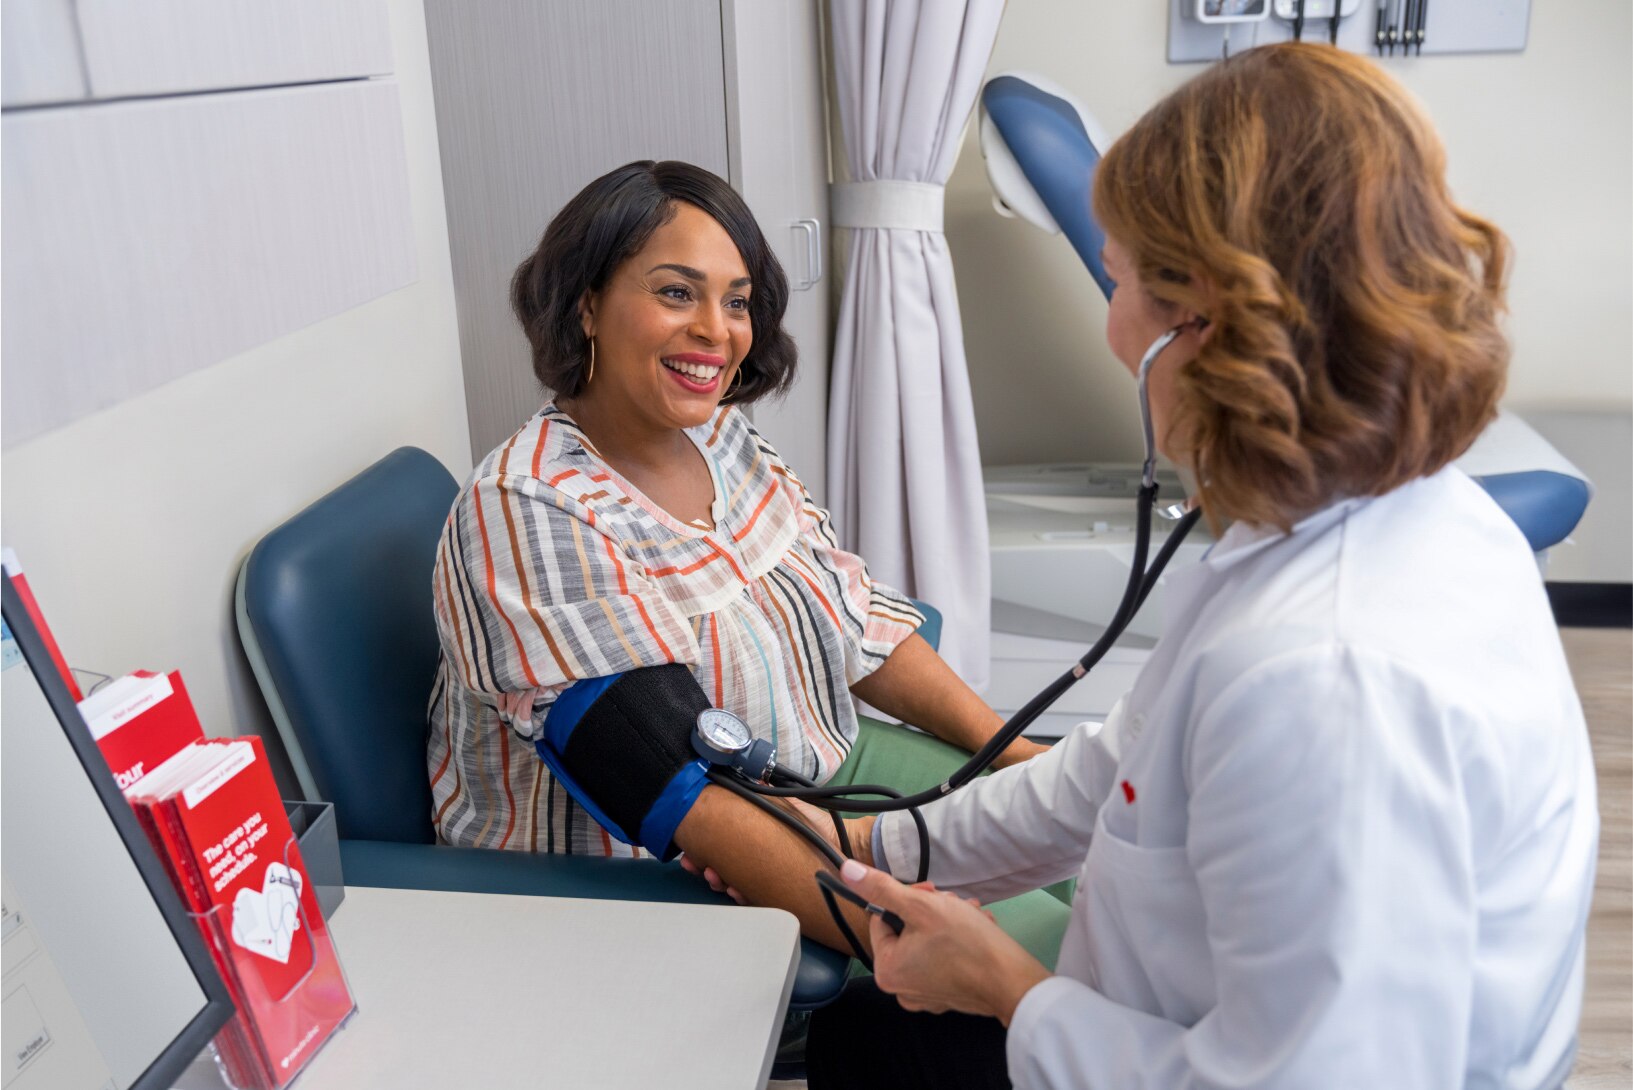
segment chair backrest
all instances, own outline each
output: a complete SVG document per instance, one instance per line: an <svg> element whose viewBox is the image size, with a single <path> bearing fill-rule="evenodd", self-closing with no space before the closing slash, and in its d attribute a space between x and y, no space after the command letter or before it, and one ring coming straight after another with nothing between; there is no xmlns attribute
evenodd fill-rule
<svg viewBox="0 0 1633 1090"><path fill-rule="evenodd" d="M939 650L939 643L943 625L943 616L939 610L925 602L912 598L912 603L924 616L924 622L917 631L921 638L928 642L932 649Z"/></svg>
<svg viewBox="0 0 1633 1090"><path fill-rule="evenodd" d="M342 838L432 843L431 800L426 767L427 709L439 651L433 611L431 579L438 539L459 486L435 457L415 447L396 450L266 535L253 549L240 571L237 596L239 636L307 794L335 803L338 832Z"/></svg>

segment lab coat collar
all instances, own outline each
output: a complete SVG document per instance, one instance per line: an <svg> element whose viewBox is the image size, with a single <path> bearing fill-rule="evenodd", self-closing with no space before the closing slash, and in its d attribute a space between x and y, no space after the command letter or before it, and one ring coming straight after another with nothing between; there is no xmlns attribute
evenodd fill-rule
<svg viewBox="0 0 1633 1090"><path fill-rule="evenodd" d="M1279 528L1244 522L1233 523L1204 557L1204 564L1216 571L1222 571L1264 551L1277 542L1285 539L1316 534L1326 530L1375 497L1345 497L1334 501L1294 524L1290 532L1283 532Z"/></svg>

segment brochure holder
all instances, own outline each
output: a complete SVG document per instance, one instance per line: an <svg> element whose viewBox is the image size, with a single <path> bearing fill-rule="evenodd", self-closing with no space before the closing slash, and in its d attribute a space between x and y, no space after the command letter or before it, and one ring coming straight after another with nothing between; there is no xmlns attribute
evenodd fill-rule
<svg viewBox="0 0 1633 1090"><path fill-rule="evenodd" d="M222 905L204 913L188 913L197 923L239 1009L211 1044L220 1075L233 1090L285 1090L357 1010L327 923L321 914L308 913L304 896L296 899L298 926L308 939L299 977L280 996L269 990L257 961L263 957L235 942L231 906ZM297 838L292 836L283 851L284 864L297 873L303 873L297 861Z"/></svg>

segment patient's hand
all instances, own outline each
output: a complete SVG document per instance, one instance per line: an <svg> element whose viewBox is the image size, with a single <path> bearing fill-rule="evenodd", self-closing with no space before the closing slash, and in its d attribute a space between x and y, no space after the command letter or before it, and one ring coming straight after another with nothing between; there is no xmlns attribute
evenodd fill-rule
<svg viewBox="0 0 1633 1090"><path fill-rule="evenodd" d="M680 866L690 873L701 876L714 892L723 893L740 905L747 905L747 901L738 890L727 885L712 867L701 867L684 853L679 856Z"/></svg>
<svg viewBox="0 0 1633 1090"><path fill-rule="evenodd" d="M840 849L838 838L830 813L801 800L789 798L775 799L775 804L794 813L803 823L816 832L836 851ZM871 815L858 819L848 819L846 823L847 835L850 841L853 857L868 865L872 866L871 833L876 816ZM741 905L747 905L748 901L738 889L727 884L713 867L701 865L684 852L678 859L682 868L703 878L715 892L725 894Z"/></svg>
<svg viewBox="0 0 1633 1090"><path fill-rule="evenodd" d="M713 888L744 904L785 909L798 917L803 934L839 951L850 946L835 924L812 874L828 864L814 846L782 823L726 788L710 783L681 822L675 833L675 842L687 858L683 864ZM848 905L841 907L866 947L869 941L864 914ZM810 812L800 811L825 838L833 835L832 822L821 812L821 823L812 820ZM867 841L857 821L849 826L853 840Z"/></svg>
<svg viewBox="0 0 1633 1090"><path fill-rule="evenodd" d="M994 768L1006 768L1047 752L1051 747L1020 737L1009 744L993 763Z"/></svg>
<svg viewBox="0 0 1633 1090"><path fill-rule="evenodd" d="M816 831L836 850L841 850L831 813L804 801L792 798L779 800L784 805L790 804L797 814L806 825ZM877 819L876 814L862 817L845 819L846 834L850 845L850 857L872 867L871 837L873 825Z"/></svg>

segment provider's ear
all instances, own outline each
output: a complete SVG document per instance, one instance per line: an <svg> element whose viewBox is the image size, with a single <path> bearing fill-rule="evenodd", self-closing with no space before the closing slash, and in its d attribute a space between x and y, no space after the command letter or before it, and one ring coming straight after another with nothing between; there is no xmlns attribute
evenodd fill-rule
<svg viewBox="0 0 1633 1090"><path fill-rule="evenodd" d="M593 339L595 332L595 312L597 300L594 293L587 290L579 299L578 308L582 331L587 339Z"/></svg>
<svg viewBox="0 0 1633 1090"><path fill-rule="evenodd" d="M1185 323L1191 327L1199 347L1209 341L1214 334L1216 327L1210 316L1218 313L1218 292L1216 286L1207 279L1199 276L1192 279L1202 289L1204 313L1187 309L1184 313Z"/></svg>

